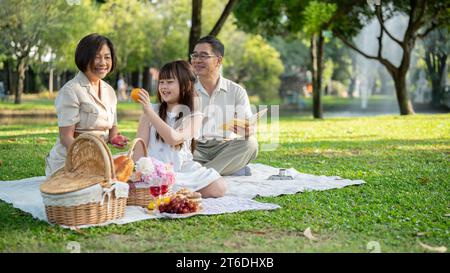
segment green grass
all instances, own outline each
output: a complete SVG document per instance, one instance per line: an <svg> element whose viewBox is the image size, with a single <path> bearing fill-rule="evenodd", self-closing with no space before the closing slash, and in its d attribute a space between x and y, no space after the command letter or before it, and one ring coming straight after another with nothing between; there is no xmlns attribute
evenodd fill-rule
<svg viewBox="0 0 450 273"><path fill-rule="evenodd" d="M51 99L48 93L44 92L40 94L23 94L22 103L18 105L14 104L13 97L8 101L0 102L0 114L21 114L34 115L36 111L42 114L55 115L54 99ZM323 108L327 111L348 111L352 108L361 111L361 102L360 98L341 98L333 96L323 96L322 99ZM374 95L369 98L367 110L376 110L390 108L397 109L396 99L392 96L378 95ZM119 102L117 107L119 115L126 115L130 113L135 114L139 113L141 108L140 104L126 101L124 102ZM253 105L258 105L262 104L269 105L282 105L283 101L279 98L266 102L261 102L257 96L250 96L250 103ZM312 110L312 97L304 98L305 108L301 109L308 114L310 114ZM156 97L152 96L150 101L154 102L156 101Z"/></svg>
<svg viewBox="0 0 450 273"><path fill-rule="evenodd" d="M272 211L253 211L213 216L198 216L180 220L147 220L124 225L114 225L84 229L78 232L68 230L39 221L4 202L0 202L0 252L67 252L66 246L71 240L81 243L81 252L368 252L367 245L371 240L379 242L382 252L424 252L419 242L434 246L450 247L449 232L450 160L450 114L438 115L390 116L355 118L332 118L325 120L315 120L305 117L281 117L279 127L279 145L277 151L261 151L256 161L280 167L293 167L301 172L322 175L336 175L351 179L364 179L367 184L319 192L307 192L270 198L257 198L258 201L278 204L283 208ZM56 121L40 124L31 119L0 126L0 180L20 179L44 174L44 157L55 141L57 130ZM122 132L130 138L134 137L137 120L121 121L119 125ZM319 241L310 241L301 234L309 226ZM268 139L266 135L261 135L261 139Z"/></svg>
<svg viewBox="0 0 450 273"><path fill-rule="evenodd" d="M0 101L0 113L15 114L26 114L31 115L37 112L42 113L40 114L46 113L50 115L55 113L54 99L51 99L48 93L43 93L39 94L24 94L22 99L22 103L18 105L14 103L12 95L9 101ZM132 112L137 112L141 110L140 104L135 103L126 101L124 102L119 102L117 107L119 114L127 114L131 111ZM156 102L156 97L152 95L151 100Z"/></svg>

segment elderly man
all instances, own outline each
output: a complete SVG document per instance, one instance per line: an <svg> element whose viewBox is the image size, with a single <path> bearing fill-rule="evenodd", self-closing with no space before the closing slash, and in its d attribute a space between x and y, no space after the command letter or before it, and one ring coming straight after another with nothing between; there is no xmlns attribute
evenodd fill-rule
<svg viewBox="0 0 450 273"><path fill-rule="evenodd" d="M205 121L200 139L198 139L196 149L194 153L194 160L209 168L213 168L218 171L221 175L232 175L237 173L244 174L249 174L247 166L247 173L245 167L250 161L256 158L258 151L258 144L256 138L253 136L254 128L248 124L240 124L230 123L233 125L226 127L234 118L238 118L242 120L247 119L252 115L249 99L246 90L234 82L223 77L220 72L224 54L224 46L218 39L212 36L207 36L202 38L197 42L191 55L191 61L198 78L195 87L199 94L201 99L201 108L205 116Z"/></svg>

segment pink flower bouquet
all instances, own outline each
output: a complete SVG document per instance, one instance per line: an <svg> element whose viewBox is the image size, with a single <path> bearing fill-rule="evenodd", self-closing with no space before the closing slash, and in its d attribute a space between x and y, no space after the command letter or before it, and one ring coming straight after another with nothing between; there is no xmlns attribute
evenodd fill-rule
<svg viewBox="0 0 450 273"><path fill-rule="evenodd" d="M170 163L164 163L154 158L148 157L142 157L136 162L135 167L135 171L130 179L134 182L141 182L147 184L148 186L157 185L166 185L170 188L175 182L175 174L173 170L173 165Z"/></svg>

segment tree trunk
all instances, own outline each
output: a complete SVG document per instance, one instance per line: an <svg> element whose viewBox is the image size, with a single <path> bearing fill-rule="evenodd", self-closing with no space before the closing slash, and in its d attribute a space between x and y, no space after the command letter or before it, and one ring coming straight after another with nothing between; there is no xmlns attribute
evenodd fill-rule
<svg viewBox="0 0 450 273"><path fill-rule="evenodd" d="M149 92L151 95L151 83L150 68L149 66L145 66L143 72L143 88Z"/></svg>
<svg viewBox="0 0 450 273"><path fill-rule="evenodd" d="M209 35L216 36L217 36L225 23L228 17L237 1L235 0L229 0L220 17L213 28L209 34Z"/></svg>
<svg viewBox="0 0 450 273"><path fill-rule="evenodd" d="M8 95L10 95L13 93L15 93L15 91L13 87L14 84L12 66L12 62L9 58L6 63L7 65L7 71L6 75L7 75L6 85L5 87Z"/></svg>
<svg viewBox="0 0 450 273"><path fill-rule="evenodd" d="M54 70L51 66L49 73L49 94L51 98L53 94L53 81L54 83L53 78Z"/></svg>
<svg viewBox="0 0 450 273"><path fill-rule="evenodd" d="M133 88L140 88L141 86L139 84L139 71L133 71L131 74L131 83Z"/></svg>
<svg viewBox="0 0 450 273"><path fill-rule="evenodd" d="M18 63L17 70L18 73L17 86L15 94L15 99L14 103L17 104L21 104L21 99L24 88L25 77L26 63L25 58L20 58L22 59L18 59Z"/></svg>
<svg viewBox="0 0 450 273"><path fill-rule="evenodd" d="M397 76L393 76L393 78L395 86L397 99L401 115L410 115L415 114L412 104L407 91L406 78L406 74L407 70L403 73L398 73Z"/></svg>
<svg viewBox="0 0 450 273"><path fill-rule="evenodd" d="M322 74L322 67L323 51L324 41L322 33L312 35L311 40L311 49L312 73L313 95L313 117L319 119L323 118L323 109L321 101L321 96Z"/></svg>
<svg viewBox="0 0 450 273"><path fill-rule="evenodd" d="M202 25L201 20L202 0L192 0L192 9L191 26L189 38L189 45L188 60L190 60L190 54L193 50L196 42L201 38L201 29Z"/></svg>
<svg viewBox="0 0 450 273"><path fill-rule="evenodd" d="M409 69L411 57L411 53L414 46L415 40L411 38L408 44L403 47L403 52L402 59L401 63L399 67L393 70L391 69L394 73L394 78L393 76L395 86L397 99L399 105L400 115L410 115L415 114L408 92L406 83L406 79L407 73Z"/></svg>
<svg viewBox="0 0 450 273"><path fill-rule="evenodd" d="M430 76L432 85L431 102L431 106L434 107L440 106L441 102L443 89L444 89L446 73L445 72L447 58L447 54L438 55L434 54L433 49L426 51L425 58L425 64L426 62L428 72Z"/></svg>

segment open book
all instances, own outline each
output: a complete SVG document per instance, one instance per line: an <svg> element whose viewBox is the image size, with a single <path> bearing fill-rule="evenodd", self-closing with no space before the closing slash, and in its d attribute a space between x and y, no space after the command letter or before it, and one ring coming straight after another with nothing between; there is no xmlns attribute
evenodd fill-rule
<svg viewBox="0 0 450 273"><path fill-rule="evenodd" d="M268 109L266 108L264 108L264 109L251 116L250 118L244 120L235 118L228 122L223 124L221 128L226 131L227 130L234 126L238 126L244 128L248 126L250 126L255 125L260 118L264 115L265 115Z"/></svg>

